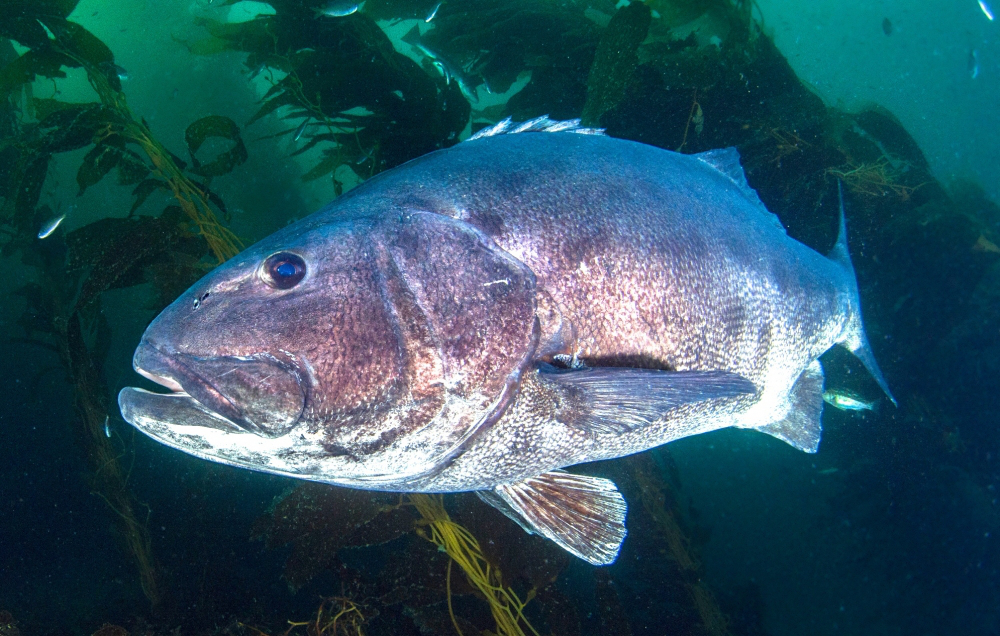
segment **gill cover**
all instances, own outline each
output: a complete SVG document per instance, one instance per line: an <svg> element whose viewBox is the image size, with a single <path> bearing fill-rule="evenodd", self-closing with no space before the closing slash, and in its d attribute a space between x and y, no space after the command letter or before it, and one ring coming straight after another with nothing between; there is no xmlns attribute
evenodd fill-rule
<svg viewBox="0 0 1000 636"><path fill-rule="evenodd" d="M441 471L475 434L499 416L513 397L519 377L532 361L538 336L535 315L535 280L532 271L471 225L449 217L422 211L409 211L375 229L373 239L378 267L382 275L386 303L393 315L403 359L401 372L413 404L435 404L432 426L441 442L433 472Z"/></svg>

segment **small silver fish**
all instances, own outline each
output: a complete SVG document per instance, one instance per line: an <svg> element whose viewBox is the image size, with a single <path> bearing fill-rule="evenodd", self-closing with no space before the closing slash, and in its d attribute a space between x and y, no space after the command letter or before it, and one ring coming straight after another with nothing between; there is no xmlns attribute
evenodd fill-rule
<svg viewBox="0 0 1000 636"><path fill-rule="evenodd" d="M322 6L322 8L316 9L317 16L334 17L345 17L355 13L360 9L362 4L353 0L332 0Z"/></svg>
<svg viewBox="0 0 1000 636"><path fill-rule="evenodd" d="M253 79L268 67L268 64L263 61L258 64L251 70L249 75L249 79Z"/></svg>
<svg viewBox="0 0 1000 636"><path fill-rule="evenodd" d="M449 85L451 80L451 76L446 65L440 60L434 59L432 62L432 64L437 71L441 74L446 81L446 85Z"/></svg>
<svg viewBox="0 0 1000 636"><path fill-rule="evenodd" d="M982 11L989 20L992 21L994 20L994 15L989 5L983 0L979 0L978 3Z"/></svg>
<svg viewBox="0 0 1000 636"><path fill-rule="evenodd" d="M37 239L45 239L52 235L68 215L64 213L50 220L42 227L37 235Z"/></svg>
<svg viewBox="0 0 1000 636"><path fill-rule="evenodd" d="M836 408L847 411L874 411L877 405L877 400L873 401L867 401L847 391L833 390L826 390L822 395L823 401Z"/></svg>
<svg viewBox="0 0 1000 636"><path fill-rule="evenodd" d="M107 438L111 438L111 431L109 421L109 417L107 414L104 421L103 429L105 434Z"/></svg>
<svg viewBox="0 0 1000 636"><path fill-rule="evenodd" d="M444 2L437 2L429 13L425 19L425 23L429 23L433 20L441 6Z"/></svg>
<svg viewBox="0 0 1000 636"><path fill-rule="evenodd" d="M297 128L294 133L293 141L298 141L303 135L309 121L308 117L302 121L302 122Z"/></svg>
<svg viewBox="0 0 1000 636"><path fill-rule="evenodd" d="M969 53L968 58L968 70L970 75L972 79L978 78L979 70L978 53L976 49L972 49Z"/></svg>

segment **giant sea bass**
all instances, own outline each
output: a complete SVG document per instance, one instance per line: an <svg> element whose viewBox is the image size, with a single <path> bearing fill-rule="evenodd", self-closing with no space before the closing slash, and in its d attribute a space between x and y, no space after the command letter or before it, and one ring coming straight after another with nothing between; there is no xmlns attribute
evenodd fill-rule
<svg viewBox="0 0 1000 636"><path fill-rule="evenodd" d="M829 258L792 239L747 185L733 148L688 156L605 136L574 123L538 119L517 125L504 121L449 149L438 151L376 176L316 213L259 242L202 279L152 321L134 354L134 369L171 392L124 388L118 399L124 418L152 438L196 456L236 466L353 488L407 492L473 491L522 525L594 564L613 563L625 535L625 503L613 482L562 470L578 463L626 456L687 436L727 427L754 428L810 453L818 449L823 398L822 353L838 343L851 350L886 390L863 332L857 289L843 231Z"/></svg>

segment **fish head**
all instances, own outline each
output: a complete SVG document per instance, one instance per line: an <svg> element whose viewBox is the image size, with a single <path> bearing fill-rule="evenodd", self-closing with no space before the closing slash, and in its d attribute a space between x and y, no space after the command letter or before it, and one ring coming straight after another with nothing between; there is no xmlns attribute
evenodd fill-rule
<svg viewBox="0 0 1000 636"><path fill-rule="evenodd" d="M447 465L473 435L505 409L538 341L533 273L469 224L433 213L405 211L388 219L329 222L315 215L272 236L214 270L163 311L147 328L132 360L136 372L171 390L165 394L127 387L118 396L124 419L159 441L202 458L258 470L362 488L404 491Z"/></svg>

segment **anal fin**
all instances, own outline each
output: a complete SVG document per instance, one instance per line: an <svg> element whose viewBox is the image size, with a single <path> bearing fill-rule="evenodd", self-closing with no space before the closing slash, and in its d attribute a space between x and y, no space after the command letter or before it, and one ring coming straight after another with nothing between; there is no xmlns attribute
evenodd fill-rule
<svg viewBox="0 0 1000 636"><path fill-rule="evenodd" d="M627 532L624 523L627 505L614 483L607 479L578 475L559 470L555 470L514 484L498 486L492 491L477 492L481 499L498 509L528 531L546 537L574 555L595 565L606 565L614 563Z"/></svg>
<svg viewBox="0 0 1000 636"><path fill-rule="evenodd" d="M800 375L793 386L790 395L792 406L787 416L781 420L758 428L762 432L769 434L807 453L817 452L821 436L821 417L823 406L822 398L824 377L822 368L818 360L814 360Z"/></svg>

